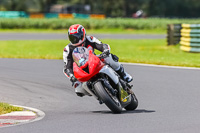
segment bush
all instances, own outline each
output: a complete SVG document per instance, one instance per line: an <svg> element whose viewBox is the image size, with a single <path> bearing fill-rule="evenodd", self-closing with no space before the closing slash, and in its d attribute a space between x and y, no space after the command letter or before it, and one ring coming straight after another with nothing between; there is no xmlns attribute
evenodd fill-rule
<svg viewBox="0 0 200 133"><path fill-rule="evenodd" d="M174 19L154 18L142 19L122 18L109 18L100 20L98 19L58 19L54 18L50 19L31 19L27 18L11 19L0 18L0 29L64 29L69 28L70 25L80 23L78 24L82 24L85 28L90 29L111 29L115 28L128 29L138 29L142 30L143 29L150 29L148 30L159 29L164 30L167 28L167 24L176 23L199 23L199 19Z"/></svg>

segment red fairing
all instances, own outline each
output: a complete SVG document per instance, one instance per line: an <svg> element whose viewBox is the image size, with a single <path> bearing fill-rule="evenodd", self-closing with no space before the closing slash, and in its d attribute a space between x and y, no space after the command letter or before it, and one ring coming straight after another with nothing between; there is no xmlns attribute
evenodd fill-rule
<svg viewBox="0 0 200 133"><path fill-rule="evenodd" d="M97 74L101 70L104 65L104 64L98 57L93 54L91 50L89 52L89 59L83 66L79 67L77 65L74 61L73 65L73 69L75 77L81 82L83 82L87 81ZM89 69L89 73L85 72L83 69L87 67L87 65Z"/></svg>

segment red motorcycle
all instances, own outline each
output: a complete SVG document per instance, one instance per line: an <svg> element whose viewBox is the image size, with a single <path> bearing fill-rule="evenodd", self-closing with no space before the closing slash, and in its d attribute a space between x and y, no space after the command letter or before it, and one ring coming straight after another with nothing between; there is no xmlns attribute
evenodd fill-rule
<svg viewBox="0 0 200 133"><path fill-rule="evenodd" d="M138 105L138 101L134 93L131 88L132 86L130 85L126 82L107 64L103 63L103 58L105 58L105 55L102 55L96 56L91 49L88 52L88 49L84 47L78 47L76 48L75 48L72 54L74 61L73 68L74 74L78 81L81 81L79 82L74 84L74 88L77 93L80 92L85 95L92 96L93 96L98 100L100 104L105 103L108 108L114 113L121 113L123 108L127 110L134 110L136 109Z"/></svg>

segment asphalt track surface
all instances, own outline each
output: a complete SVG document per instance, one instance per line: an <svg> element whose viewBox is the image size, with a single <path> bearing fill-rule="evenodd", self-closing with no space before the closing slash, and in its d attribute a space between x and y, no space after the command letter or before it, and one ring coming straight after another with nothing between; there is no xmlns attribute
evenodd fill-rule
<svg viewBox="0 0 200 133"><path fill-rule="evenodd" d="M135 65L124 65L125 69L132 75L134 76L134 89L139 101L139 107L134 111L124 112L121 114L112 114L105 105L101 105L92 97L77 97L72 88L69 80L62 73L63 64L62 60L45 60L23 59L0 59L0 101L4 101L9 103L36 108L44 111L46 115L42 120L23 125L1 128L0 133L81 133L126 133L128 132L135 133L199 133L200 127L200 103L199 99L200 95L200 69L182 69L162 67L145 66Z"/></svg>
<svg viewBox="0 0 200 133"><path fill-rule="evenodd" d="M67 34L68 33L0 33L0 40L47 40L64 39L68 39ZM103 39L162 39L166 37L166 35L162 35L156 34L152 35L146 34L89 34L95 36L96 38Z"/></svg>

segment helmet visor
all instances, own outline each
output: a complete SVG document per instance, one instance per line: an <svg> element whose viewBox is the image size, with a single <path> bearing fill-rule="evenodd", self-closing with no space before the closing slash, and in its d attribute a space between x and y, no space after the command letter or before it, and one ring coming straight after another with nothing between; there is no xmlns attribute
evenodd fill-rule
<svg viewBox="0 0 200 133"><path fill-rule="evenodd" d="M80 33L75 33L77 34L72 34L70 35L69 33L69 39L72 44L80 43L78 42L80 41L83 39L83 35Z"/></svg>

